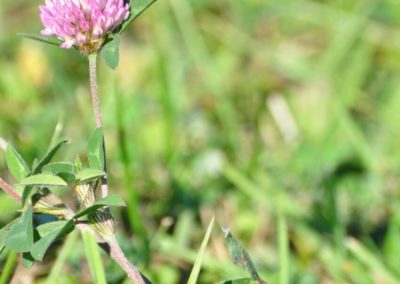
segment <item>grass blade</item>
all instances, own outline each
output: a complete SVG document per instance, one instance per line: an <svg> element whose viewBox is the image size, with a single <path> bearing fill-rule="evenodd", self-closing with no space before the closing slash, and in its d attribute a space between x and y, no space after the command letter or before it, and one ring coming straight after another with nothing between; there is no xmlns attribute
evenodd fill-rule
<svg viewBox="0 0 400 284"><path fill-rule="evenodd" d="M361 242L353 238L346 239L346 246L351 253L365 266L371 275L375 275L376 279L380 279L381 283L399 283L399 279L389 271L381 260L364 246Z"/></svg>
<svg viewBox="0 0 400 284"><path fill-rule="evenodd" d="M197 283L197 282L204 256L207 245L210 238L214 223L215 216L211 220L206 232L205 236L203 240L199 251L197 256L192 270L189 279L187 283L189 284L193 284Z"/></svg>
<svg viewBox="0 0 400 284"><path fill-rule="evenodd" d="M75 244L76 244L77 234L78 233L74 232L67 237L65 242L55 261L54 265L53 265L45 283L48 284L56 283L57 278L58 278L61 273L64 266L67 258L70 253L73 249Z"/></svg>
<svg viewBox="0 0 400 284"><path fill-rule="evenodd" d="M282 284L288 284L289 282L289 255L287 227L286 216L285 218L284 213L280 212L278 218L278 233L279 255L280 264L279 275L279 283Z"/></svg>
<svg viewBox="0 0 400 284"><path fill-rule="evenodd" d="M98 284L106 284L107 282L106 281L105 274L101 260L100 253L94 236L88 231L83 231L82 234L85 250L86 256L89 264L90 270L92 277L93 283Z"/></svg>

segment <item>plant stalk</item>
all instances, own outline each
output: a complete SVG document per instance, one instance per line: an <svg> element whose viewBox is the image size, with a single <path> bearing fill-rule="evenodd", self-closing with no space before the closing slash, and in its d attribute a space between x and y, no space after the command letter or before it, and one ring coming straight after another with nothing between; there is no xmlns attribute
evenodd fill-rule
<svg viewBox="0 0 400 284"><path fill-rule="evenodd" d="M102 128L103 126L103 121L100 106L100 100L98 92L97 75L97 53L93 53L88 56L89 62L89 66L90 88L92 101L92 105L95 117L96 128Z"/></svg>
<svg viewBox="0 0 400 284"><path fill-rule="evenodd" d="M117 262L120 267L125 271L130 280L136 284L147 284L152 282L145 280L145 279L135 265L129 262L124 253L121 249L115 237L106 240L109 247L109 251L108 253L113 260ZM92 54L88 56L89 58L89 67L90 85L93 108L97 128L102 128L103 124L100 106L100 102L98 93L96 69L97 59L97 54ZM22 202L22 198L20 194L13 189L10 185L0 178L0 188L7 194L20 203ZM104 197L108 195L107 177L102 181L102 196ZM85 224L76 225L80 231L90 228ZM103 142L104 160L106 161L106 157L105 148ZM102 247L102 242L98 242L98 246ZM105 171L106 169L106 163L105 161Z"/></svg>
<svg viewBox="0 0 400 284"><path fill-rule="evenodd" d="M15 266L17 258L17 254L14 252L10 252L5 264L3 268L3 270L0 276L0 284L5 284L10 282L8 281L11 277L15 268Z"/></svg>
<svg viewBox="0 0 400 284"><path fill-rule="evenodd" d="M126 257L124 253L120 247L115 237L110 238L106 240L106 241L109 246L109 254L112 259L117 262L120 267L124 270L128 277L133 283L138 284L144 284L151 283L150 281L146 281L136 266L131 263ZM96 128L103 128L103 123L101 111L100 106L100 100L98 92L97 75L97 53L93 53L88 56L89 62L89 66L90 86L92 101L93 110L95 118ZM107 176L105 176L102 181L102 197L106 197L108 194L108 189ZM104 139L103 135L103 143L104 165L104 173L107 169L106 162L106 153Z"/></svg>
<svg viewBox="0 0 400 284"><path fill-rule="evenodd" d="M113 238L109 239L106 240L108 244L110 249L109 253L112 259L118 263L119 265L125 272L131 281L136 284L146 284L151 282L147 281L146 281L137 268L137 267L132 264L126 257L124 253L120 247L114 236Z"/></svg>
<svg viewBox="0 0 400 284"><path fill-rule="evenodd" d="M22 198L20 194L15 191L12 187L1 178L0 179L0 188L6 193L13 198L18 202L20 203L22 202Z"/></svg>
<svg viewBox="0 0 400 284"><path fill-rule="evenodd" d="M97 76L97 52L92 54L88 55L89 65L90 90L91 94L93 111L94 112L96 128L103 128L103 122L100 105L100 99L98 91ZM107 174L102 178L101 193L102 197L106 197L108 194L108 187ZM104 166L104 172L107 173L106 153L105 146L104 135L103 137L103 144Z"/></svg>

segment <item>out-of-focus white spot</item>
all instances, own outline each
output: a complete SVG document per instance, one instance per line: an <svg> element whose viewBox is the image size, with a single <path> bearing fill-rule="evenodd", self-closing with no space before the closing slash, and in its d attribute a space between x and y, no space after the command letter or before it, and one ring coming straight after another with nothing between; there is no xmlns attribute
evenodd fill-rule
<svg viewBox="0 0 400 284"><path fill-rule="evenodd" d="M266 103L272 115L274 120L282 135L287 143L293 143L297 139L299 134L297 125L288 106L286 101L282 95L278 94L272 94L267 97Z"/></svg>
<svg viewBox="0 0 400 284"><path fill-rule="evenodd" d="M4 139L0 137L0 149L3 149L1 150L6 151L7 146L8 144Z"/></svg>
<svg viewBox="0 0 400 284"><path fill-rule="evenodd" d="M223 169L224 164L225 160L224 154L220 150L216 149L213 149L209 150L199 157L195 164L195 171L199 177L215 177L219 175Z"/></svg>

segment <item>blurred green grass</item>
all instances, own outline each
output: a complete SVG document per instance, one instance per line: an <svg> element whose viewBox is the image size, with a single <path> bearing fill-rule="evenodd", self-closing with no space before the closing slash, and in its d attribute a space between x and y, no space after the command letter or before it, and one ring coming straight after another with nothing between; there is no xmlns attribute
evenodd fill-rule
<svg viewBox="0 0 400 284"><path fill-rule="evenodd" d="M102 103L105 119L111 188L128 200L128 209L117 213L123 246L156 283L185 283L211 216L215 214L217 222L228 226L247 248L262 276L271 283L399 283L400 227L399 195L400 81L400 4L394 0L285 0L200 1L160 0L138 19L123 36L120 65L115 73L101 63L99 72ZM64 136L71 138L72 142L59 158L73 160L76 154L84 152L86 142L94 126L91 112L85 59L76 52L45 46L16 36L17 32L37 32L41 29L37 8L40 2L1 0L0 12L0 137L11 142L31 161L44 152L58 122ZM223 234L215 229L205 257L199 283L211 283L247 275L231 263L223 246ZM63 253L64 270L59 283L90 283L82 248ZM0 194L0 226L11 220L17 206L6 195ZM44 265L25 274L37 278L35 284L45 280L57 258L53 252ZM120 283L124 275L104 256L109 283ZM11 181L0 150L0 176ZM141 216L134 214L137 205ZM81 240L74 240L77 246L81 246ZM6 263L3 255L0 268Z"/></svg>

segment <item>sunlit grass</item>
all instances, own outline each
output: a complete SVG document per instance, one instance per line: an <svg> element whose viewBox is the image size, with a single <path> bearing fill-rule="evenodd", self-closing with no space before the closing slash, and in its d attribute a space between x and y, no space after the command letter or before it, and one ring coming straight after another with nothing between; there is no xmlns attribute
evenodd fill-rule
<svg viewBox="0 0 400 284"><path fill-rule="evenodd" d="M129 206L116 214L128 258L136 261L156 283L175 283L187 281L211 215L216 215L216 221L227 225L248 250L261 275L271 283L320 283L324 282L377 283L381 278L390 283L400 282L399 259L399 197L400 150L398 146L400 124L399 69L400 8L393 0L323 1L309 0L271 1L255 0L233 1L203 1L163 0L155 4L122 38L121 63L117 71L110 71L100 62L100 90L105 121L111 190L123 195ZM40 30L35 2L1 0L0 16L0 138L13 142L30 161L45 152L56 124L62 122L62 133L73 140L63 153L66 159L74 160L76 155L83 152L92 127L85 59L76 52L67 52L16 37L16 32L36 32ZM223 234L216 230L211 237L203 262L199 283L210 283L248 276L230 261L223 244ZM72 284L87 281L81 269L90 273L79 242L74 253L65 254L64 268L58 273L68 273ZM0 226L11 220L15 207L7 196L0 194ZM125 276L104 256L105 269L108 283L119 283ZM12 181L5 168L4 155L0 150L1 176ZM53 254L44 267L49 274L57 258ZM0 271L5 267L7 254L2 253Z"/></svg>

